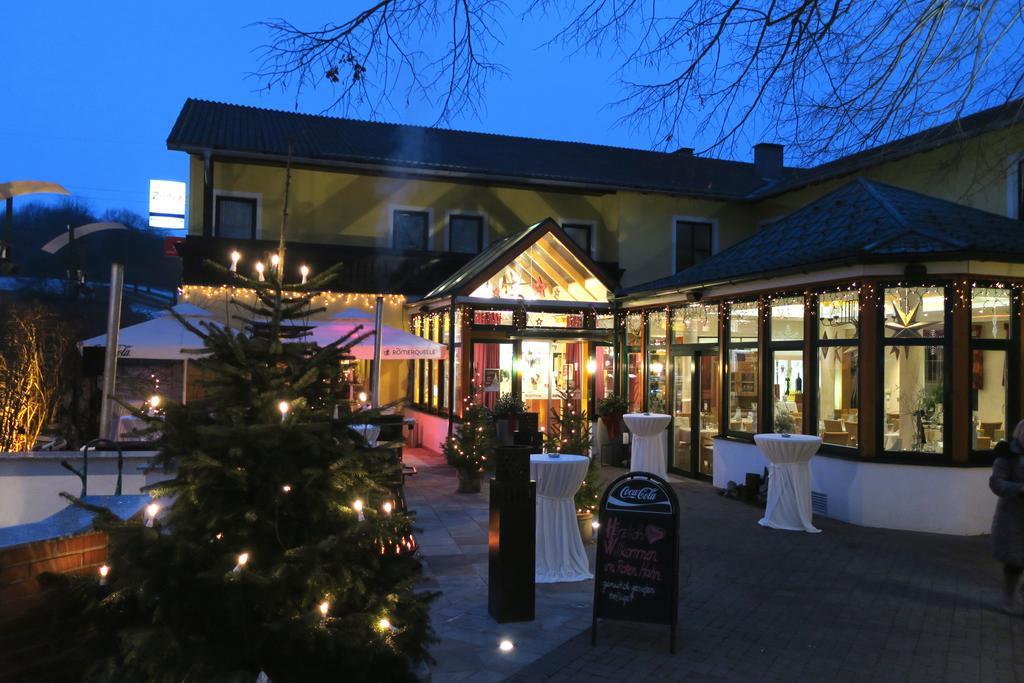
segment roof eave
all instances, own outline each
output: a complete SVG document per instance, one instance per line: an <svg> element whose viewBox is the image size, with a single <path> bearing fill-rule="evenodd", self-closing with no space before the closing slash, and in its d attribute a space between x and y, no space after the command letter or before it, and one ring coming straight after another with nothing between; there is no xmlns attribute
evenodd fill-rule
<svg viewBox="0 0 1024 683"><path fill-rule="evenodd" d="M424 165L375 162L343 159L333 160L314 157L292 157L291 164L328 168L337 171L352 170L373 171L387 175L419 176L481 181L518 186L534 186L572 190L594 194L612 194L618 192L631 192L657 194L678 197L727 201L743 201L747 195L740 193L686 191L672 188L622 184L609 184L525 175L492 174L476 171L461 171ZM167 150L199 155L212 153L233 158L285 164L288 158L279 154L247 151L208 145L175 144L169 137L167 144Z"/></svg>
<svg viewBox="0 0 1024 683"><path fill-rule="evenodd" d="M1024 263L1024 254L1014 254L966 250L944 252L927 252L899 254L861 254L832 260L801 264L779 269L767 270L704 281L667 286L649 290L632 290L618 296L617 300L622 304L628 304L631 300L648 299L686 293L718 286L736 285L755 281L782 277L797 274L809 274L834 268L887 263L900 264L918 263L930 261L990 261L1012 263Z"/></svg>

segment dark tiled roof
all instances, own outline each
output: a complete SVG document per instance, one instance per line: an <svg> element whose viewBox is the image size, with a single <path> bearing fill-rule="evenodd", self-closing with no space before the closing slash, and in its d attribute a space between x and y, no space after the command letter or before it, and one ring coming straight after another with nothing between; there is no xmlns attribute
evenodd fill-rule
<svg viewBox="0 0 1024 683"><path fill-rule="evenodd" d="M315 272L322 272L337 263L345 264L331 289L338 292L404 294L408 296L422 296L437 283L446 279L472 259L474 255L449 252L432 252L366 247L289 242L287 246L288 261L296 264L305 263ZM236 248L242 255L243 263L251 264L277 250L277 241L236 240L190 236L176 246L182 261L182 280L185 284L200 285L229 284L229 279L206 264L208 260L227 265L228 254Z"/></svg>
<svg viewBox="0 0 1024 683"><path fill-rule="evenodd" d="M960 142L985 133L1001 129L1024 121L1024 97L978 112L872 148L805 169L790 169L780 181L764 184L750 195L749 199L761 199L805 186L852 174L877 165L928 151L949 143Z"/></svg>
<svg viewBox="0 0 1024 683"><path fill-rule="evenodd" d="M857 178L814 202L765 227L750 237L722 251L706 261L667 278L632 287L622 293L652 292L735 279L747 279L795 270L819 269L845 263L875 262L927 258L997 258L1001 260L1024 260L1024 223L1006 217L861 178Z"/></svg>
<svg viewBox="0 0 1024 683"><path fill-rule="evenodd" d="M285 112L199 100L187 99L167 140L168 149L196 152L206 150L224 154L286 157L290 140L293 144L293 157L300 161L338 165L369 166L407 172L437 172L511 182L532 182L606 189L626 189L702 197L742 198L766 183L754 172L754 164L673 153L412 126Z"/></svg>

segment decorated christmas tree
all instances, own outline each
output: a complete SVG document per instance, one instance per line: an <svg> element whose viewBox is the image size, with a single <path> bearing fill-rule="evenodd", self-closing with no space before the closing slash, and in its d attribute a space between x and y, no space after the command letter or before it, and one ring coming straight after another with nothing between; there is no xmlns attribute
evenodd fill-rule
<svg viewBox="0 0 1024 683"><path fill-rule="evenodd" d="M559 393L562 410L553 413L553 419L546 443L548 450L563 453L583 455L590 457L587 475L575 496L575 502L578 513L592 512L596 510L599 504L601 495L599 476L599 466L591 455L592 444L590 419L587 411L577 408L573 395L566 390Z"/></svg>
<svg viewBox="0 0 1024 683"><path fill-rule="evenodd" d="M255 681L263 673L274 683L326 680L373 681L405 680L414 666L428 656L424 648L431 638L427 612L429 597L415 592L421 574L410 517L397 509L389 484L400 479L399 464L388 449L373 449L352 429L345 411L335 418L335 407L344 401L345 388L337 377L353 337L322 347L302 341L300 322L309 320L313 293L330 285L331 271L302 284L285 284L284 242L257 280L232 273L235 285L256 291L256 303L234 302L247 311L249 321L242 332L210 325L194 330L204 338L204 397L187 405L165 404L158 463L174 470L176 475L153 492L163 507L151 525L120 523L107 516L100 526L111 535L107 576L73 580L56 594L78 617L79 630L60 644L75 647L87 679L137 681Z"/></svg>
<svg viewBox="0 0 1024 683"><path fill-rule="evenodd" d="M497 444L494 434L493 420L489 411L485 406L477 402L472 398L468 398L465 403L462 423L456 427L456 433L448 437L442 445L443 452L449 465L457 469L459 477L459 493L474 493L480 491L480 474L485 470L487 463Z"/></svg>

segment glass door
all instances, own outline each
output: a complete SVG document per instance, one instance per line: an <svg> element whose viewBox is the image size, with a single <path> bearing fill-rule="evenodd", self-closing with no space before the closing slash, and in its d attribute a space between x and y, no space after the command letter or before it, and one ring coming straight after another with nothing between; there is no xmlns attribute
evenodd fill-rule
<svg viewBox="0 0 1024 683"><path fill-rule="evenodd" d="M697 443L698 474L711 478L713 466L713 439L720 431L721 372L719 354L715 352L705 352L699 354L698 388L696 393L699 397L699 439Z"/></svg>
<svg viewBox="0 0 1024 683"><path fill-rule="evenodd" d="M563 409L562 394L567 393L571 396L575 409L579 411L583 376L583 343L570 341L524 340L521 347L522 387L522 398L529 412L538 414L538 427L543 431L550 430L554 413L560 413Z"/></svg>
<svg viewBox="0 0 1024 683"><path fill-rule="evenodd" d="M690 355L674 356L672 369L674 382L673 403L673 436L674 440L672 460L672 465L674 469L687 474L693 474L693 399L694 377L694 356Z"/></svg>
<svg viewBox="0 0 1024 683"><path fill-rule="evenodd" d="M710 349L677 351L672 357L672 441L671 470L693 476L711 476L713 464L713 437L719 433L721 384L720 363L717 351Z"/></svg>

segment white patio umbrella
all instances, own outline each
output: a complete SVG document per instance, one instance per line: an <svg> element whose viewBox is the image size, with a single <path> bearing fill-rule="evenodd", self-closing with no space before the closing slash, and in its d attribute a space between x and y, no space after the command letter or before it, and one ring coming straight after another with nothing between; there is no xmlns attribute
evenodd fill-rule
<svg viewBox="0 0 1024 683"><path fill-rule="evenodd" d="M201 349L203 345L202 339L186 328L168 311L153 319L121 329L118 336L118 355L122 358L161 360L185 360L195 357L195 354L183 353L183 349ZM207 311L188 303L180 303L171 309L194 324L204 320L211 322L216 322L215 316ZM107 336L103 334L80 342L80 347L105 347Z"/></svg>
<svg viewBox="0 0 1024 683"><path fill-rule="evenodd" d="M387 326L382 326L381 341L381 360L443 359L447 357L447 347L442 344L418 337L406 331ZM366 322L350 322L342 320L320 323L314 323L309 332L308 338L320 345L329 344L351 333L362 323L363 328L353 335L358 337L373 329L372 319ZM360 360L374 360L374 336L370 335L353 346L350 351L352 356Z"/></svg>

